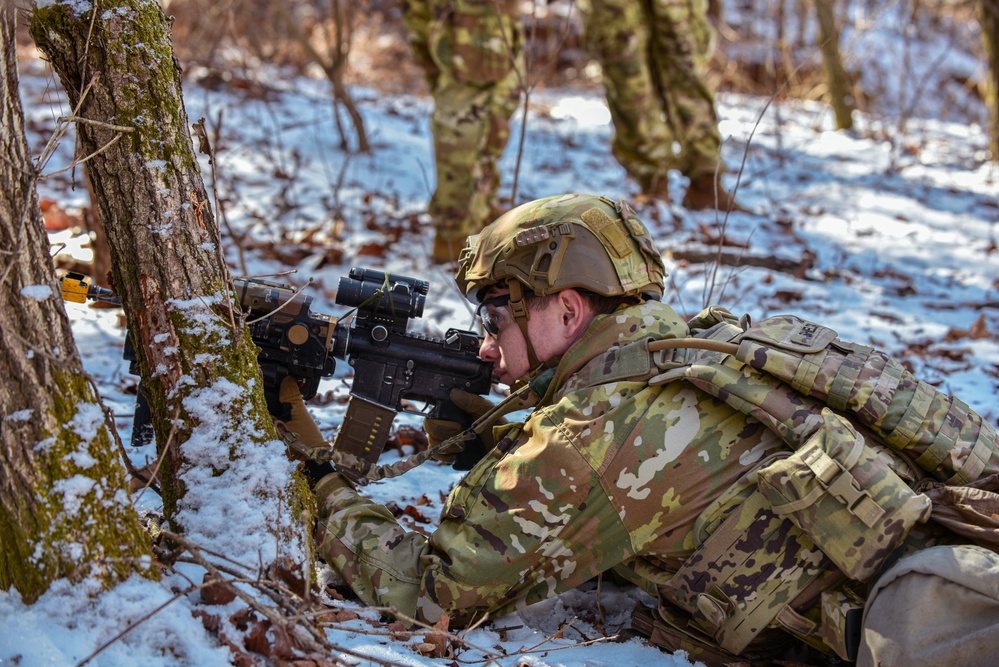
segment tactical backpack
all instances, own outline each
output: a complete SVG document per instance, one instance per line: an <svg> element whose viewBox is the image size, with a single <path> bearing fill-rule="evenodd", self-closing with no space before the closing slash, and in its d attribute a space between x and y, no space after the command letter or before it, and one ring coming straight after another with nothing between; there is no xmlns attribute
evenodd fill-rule
<svg viewBox="0 0 999 667"><path fill-rule="evenodd" d="M926 473L945 485L962 485L999 471L999 438L994 427L962 402L913 377L899 362L872 347L841 341L834 330L791 316L775 316L754 325L719 307L711 307L689 322L691 338L647 342L654 365L663 371L648 382L653 386L683 379L768 427L792 448L759 462L698 517L689 546L693 553L674 574L663 573L657 587L665 602L658 611L669 627L658 627L658 640L669 648L690 650L699 660L709 646L721 647L719 663L742 655L767 628L779 627L811 645L852 661L856 656L865 586L905 552L911 529L931 517L931 499L915 490ZM794 610L805 604L821 611L805 616Z"/></svg>

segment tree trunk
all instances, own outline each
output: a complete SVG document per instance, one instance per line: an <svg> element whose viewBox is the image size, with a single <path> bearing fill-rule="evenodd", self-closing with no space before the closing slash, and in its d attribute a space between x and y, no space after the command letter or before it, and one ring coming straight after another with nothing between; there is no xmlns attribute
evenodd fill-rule
<svg viewBox="0 0 999 667"><path fill-rule="evenodd" d="M179 517L180 512L221 511L200 491L193 499L185 481L188 477L219 486L244 483L239 464L254 447L275 441L276 435L264 398L256 348L233 306L234 295L217 228L194 152L182 97L180 73L170 41L169 23L155 0L105 0L95 14L90 3L58 3L35 6L30 33L57 73L74 109L79 108L76 126L83 152L92 156L87 165L111 251L113 283L122 301L151 411L157 447L162 457L164 511L178 528L190 520ZM245 489L241 491L274 497L299 498L285 489Z"/></svg>
<svg viewBox="0 0 999 667"><path fill-rule="evenodd" d="M35 171L30 161L18 88L14 10L9 2L0 5L0 204L0 468L0 590L16 588L27 602L35 601L55 579L98 576L109 585L149 568L149 545L127 496L124 472L113 443L113 426L81 365L57 282L35 190Z"/></svg>
<svg viewBox="0 0 999 667"><path fill-rule="evenodd" d="M982 37L988 63L988 79L985 86L985 97L990 115L990 132L989 143L992 161L999 162L999 0L980 0L980 20L982 31Z"/></svg>
<svg viewBox="0 0 999 667"><path fill-rule="evenodd" d="M82 167L83 177L89 197L90 204L83 211L83 217L84 225L90 235L93 254L93 277L96 283L108 287L110 283L111 261L107 238L97 205L92 182L87 173L87 167L85 163ZM86 156L78 155L77 160Z"/></svg>
<svg viewBox="0 0 999 667"><path fill-rule="evenodd" d="M839 30L836 24L834 9L834 0L815 0L816 15L819 23L819 37L830 100L836 117L837 129L847 130L852 128L852 116L853 106L848 101L851 96L849 78L843 64L839 48Z"/></svg>

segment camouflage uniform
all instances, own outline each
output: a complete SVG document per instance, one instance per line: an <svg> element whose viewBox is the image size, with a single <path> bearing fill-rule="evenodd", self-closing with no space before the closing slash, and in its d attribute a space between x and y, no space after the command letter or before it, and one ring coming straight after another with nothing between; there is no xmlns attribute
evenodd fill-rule
<svg viewBox="0 0 999 667"><path fill-rule="evenodd" d="M404 17L414 54L424 70L435 105L432 123L437 179L436 189L429 205L436 232L435 259L441 261L456 259L466 237L477 232L492 220L494 203L500 180L497 164L508 142L510 118L517 108L520 97L519 71L523 72L521 56L522 32L514 0L404 0Z"/></svg>
<svg viewBox="0 0 999 667"><path fill-rule="evenodd" d="M668 305L649 301L595 319L585 338L562 357L554 376L527 422L500 427L496 447L450 492L438 528L429 538L404 530L384 507L364 498L331 475L317 486L321 517L319 552L368 605L393 606L403 615L434 623L442 613L464 616L486 612L497 616L578 586L601 573L639 558L676 559L690 554L689 534L694 520L720 492L733 485L748 465L779 445L771 432L689 385L679 383L653 388L641 378L620 382L612 379L617 369L630 376L632 367L614 368L621 346L686 335L686 325Z"/></svg>
<svg viewBox="0 0 999 667"><path fill-rule="evenodd" d="M873 420L883 400L893 407L884 423L861 420L895 449L875 450L816 394L804 394L747 367L739 353L723 352L715 363L682 359L692 347L689 339L667 350L670 340L733 326L712 308L686 323L666 304L648 299L593 318L586 332L551 365L537 361L526 385L534 409L526 421L493 428L495 445L448 495L437 529L429 537L403 529L386 508L360 496L341 474L326 475L317 483L319 552L366 604L395 608L400 616L433 624L445 613L458 626L486 613L496 617L568 590L609 571L658 596L659 607L647 626L654 642L711 664L798 658L809 649L846 658L856 646L852 626L868 597L892 610L894 600L918 598L927 569L948 583L924 590L946 597L955 618L942 619L940 633L933 618L903 624L865 616L861 664L925 664L918 657L933 652L913 637L958 636L963 611L997 621L975 637L977 655L999 634L999 590L993 580L971 591L975 573L999 571L999 555L978 547L946 544L961 539L925 524L931 509L928 495L914 493L895 468L900 449L947 487L999 474L999 434L973 411L888 364L859 361L868 348L836 341L816 363L790 367L797 384L830 387L828 404L860 398ZM469 240L456 280L463 294L475 298L501 277L508 289L511 316L526 326L524 311L513 305L529 292L541 296L570 288L634 300L663 293L664 266L647 229L626 205L586 195L563 195L521 205ZM811 350L819 338L831 343L822 328L812 325L779 339ZM768 361L757 335L744 348L755 364ZM873 385L861 376L873 369L884 374ZM766 320L746 335L772 321L779 333L787 317ZM774 355L775 364L788 364L791 357ZM917 656L902 663L883 656Z"/></svg>
<svg viewBox="0 0 999 667"><path fill-rule="evenodd" d="M713 93L704 81L704 71L713 49L714 33L706 15L707 0L578 0L588 50L601 64L605 89L615 129L612 150L616 158L648 194L664 193L669 169L678 169L692 180L725 172L720 160L720 137Z"/></svg>

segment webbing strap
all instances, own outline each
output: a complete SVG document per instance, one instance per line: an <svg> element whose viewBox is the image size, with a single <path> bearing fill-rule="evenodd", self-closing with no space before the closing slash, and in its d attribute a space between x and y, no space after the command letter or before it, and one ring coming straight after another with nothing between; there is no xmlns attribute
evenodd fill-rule
<svg viewBox="0 0 999 667"><path fill-rule="evenodd" d="M801 357L800 361L795 370L795 374L790 384L795 390L806 395L812 395L817 375L822 368L822 361L828 354L824 351L814 355L808 355Z"/></svg>
<svg viewBox="0 0 999 667"><path fill-rule="evenodd" d="M912 398L897 426L889 433L885 435L886 442L894 448L901 451L909 447L922 429L922 425L931 408L933 400L937 393L935 389L923 381L917 381ZM931 468L922 468L928 470L934 469L939 462L938 460Z"/></svg>
<svg viewBox="0 0 999 667"><path fill-rule="evenodd" d="M850 399L858 380L860 374L864 367L864 362L870 355L874 348L861 345L854 345L855 352L847 357L836 370L836 374L830 387L826 403L835 410L843 411L848 409Z"/></svg>
<svg viewBox="0 0 999 667"><path fill-rule="evenodd" d="M858 408L854 406L858 413L865 422L875 423L884 418L885 407L895 399L896 391L902 382L903 375L906 371L902 365L893 359L881 354L876 355L885 362L871 391L872 395L876 395L880 400L875 400L871 397L866 397L862 405Z"/></svg>
<svg viewBox="0 0 999 667"><path fill-rule="evenodd" d="M945 484L951 485L967 485L979 478L990 461L996 449L997 432L990 422L983 420L976 443L965 462L958 470Z"/></svg>
<svg viewBox="0 0 999 667"><path fill-rule="evenodd" d="M926 432L923 438L915 437L908 447L915 449L921 446L926 447L915 459L916 464L936 477L936 473L941 466L945 466L948 459L961 437L961 428L965 421L967 413L964 404L959 401L952 401L948 407L946 417L937 421L939 428L932 441L927 442L930 432Z"/></svg>

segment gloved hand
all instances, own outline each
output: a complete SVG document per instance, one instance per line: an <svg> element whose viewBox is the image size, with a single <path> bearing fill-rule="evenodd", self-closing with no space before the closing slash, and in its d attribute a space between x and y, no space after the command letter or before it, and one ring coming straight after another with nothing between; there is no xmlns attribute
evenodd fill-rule
<svg viewBox="0 0 999 667"><path fill-rule="evenodd" d="M325 447L326 441L306 407L296 380L290 374L282 380L279 391L279 401L290 406L291 418L282 424L287 430L297 435L299 440L308 447Z"/></svg>
<svg viewBox="0 0 999 667"><path fill-rule="evenodd" d="M467 419L460 421L426 418L422 427L427 434L429 447L434 447L467 429L472 423L495 407L493 403L480 395L456 388L451 390L449 398L456 407L467 415ZM435 459L451 465L457 470L468 470L496 445L491 431L494 425L506 423L505 419L500 418L485 425L469 439L449 447L434 455Z"/></svg>
<svg viewBox="0 0 999 667"><path fill-rule="evenodd" d="M322 477L334 471L328 460L320 462L315 455L329 448L317 425L307 410L296 380L289 375L282 380L279 391L279 401L290 406L291 419L286 422L275 421L275 425L280 436L288 446L291 458L302 462L302 472L313 488Z"/></svg>

